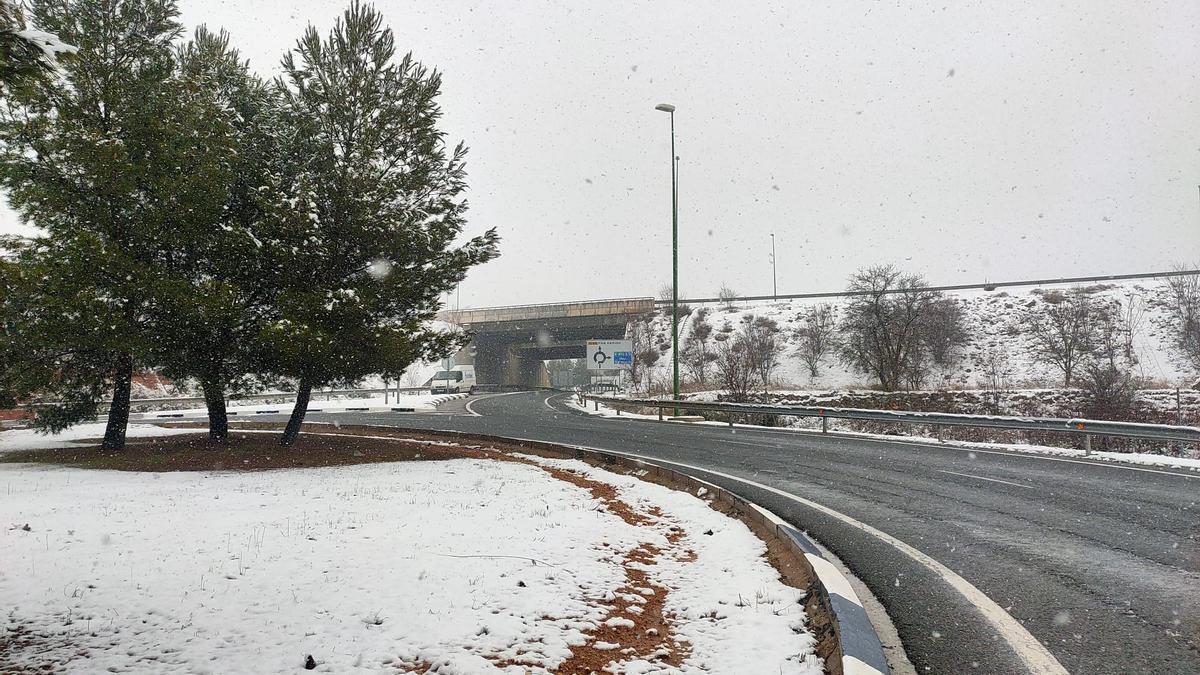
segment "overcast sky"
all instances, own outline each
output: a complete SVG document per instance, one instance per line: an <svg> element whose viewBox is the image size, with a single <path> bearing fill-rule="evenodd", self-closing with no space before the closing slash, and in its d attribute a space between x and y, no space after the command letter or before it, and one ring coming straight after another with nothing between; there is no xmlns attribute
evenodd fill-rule
<svg viewBox="0 0 1200 675"><path fill-rule="evenodd" d="M473 271L461 290L462 307L650 295L671 278L669 116L653 109L660 102L674 103L680 161L680 287L687 296L712 296L723 281L742 294L771 293L770 233L776 234L779 293L835 290L860 265L893 262L939 283L1153 271L1200 256L1200 2L949 3L942 9L922 3L785 3L471 2L382 0L376 3L396 33L399 47L444 72L444 130L468 144L472 234L495 225L503 238L501 258ZM226 27L256 69L270 74L308 22L326 30L345 5L315 0L182 1L184 23Z"/></svg>

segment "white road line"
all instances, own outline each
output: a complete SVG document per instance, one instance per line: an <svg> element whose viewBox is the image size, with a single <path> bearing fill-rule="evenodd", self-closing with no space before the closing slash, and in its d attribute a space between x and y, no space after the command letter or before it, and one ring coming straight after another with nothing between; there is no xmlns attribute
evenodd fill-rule
<svg viewBox="0 0 1200 675"><path fill-rule="evenodd" d="M727 440L723 440L719 443L725 444L740 445L744 446L760 448L783 449L782 446L763 444L765 443L755 443Z"/></svg>
<svg viewBox="0 0 1200 675"><path fill-rule="evenodd" d="M944 470L936 470L937 472L975 479L993 482L1029 489L1038 489L1037 487L1028 485L1011 482L998 479L984 477L976 475Z"/></svg>
<svg viewBox="0 0 1200 675"><path fill-rule="evenodd" d="M1067 675L1068 671L1060 664L1050 651L999 605L951 569L912 546L869 525L819 503L789 493L773 487L707 468L640 455L584 446L577 446L586 449L695 470L753 486L815 509L862 531L892 546L942 579L973 605L985 620L994 627L1027 667L1028 672L1041 675Z"/></svg>
<svg viewBox="0 0 1200 675"><path fill-rule="evenodd" d="M483 415L475 411L471 406L475 403L481 401L499 397L517 394L528 393L524 391L516 391L514 392L509 392L486 395L472 400L465 404L465 410L473 416L482 417Z"/></svg>

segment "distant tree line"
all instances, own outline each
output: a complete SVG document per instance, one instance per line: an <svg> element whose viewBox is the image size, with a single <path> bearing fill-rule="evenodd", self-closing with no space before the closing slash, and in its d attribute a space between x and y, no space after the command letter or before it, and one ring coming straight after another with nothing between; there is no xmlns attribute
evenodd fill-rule
<svg viewBox="0 0 1200 675"><path fill-rule="evenodd" d="M691 312L680 349L681 367L693 384L723 389L731 400L744 400L766 389L788 345L812 378L818 378L823 365L834 358L855 372L872 377L884 391L924 388L935 368L955 364L971 337L962 304L931 289L922 277L887 265L864 268L850 276L845 303L810 305L797 316L797 326L787 334L772 320L746 313L737 328L729 324L716 328L709 322L710 313L702 307ZM1145 305L1132 297L1125 302L1093 293L1094 288L1040 291L1040 301L1018 310L1020 330L1025 335L1032 360L1060 373L1063 386L1084 388L1093 404L1089 413L1104 417L1129 414L1139 382L1134 370L1138 360L1133 341L1144 321ZM1167 316L1165 328L1179 359L1200 373L1200 278L1193 276L1167 277L1162 287ZM1009 377L1008 349L993 349L982 355L980 367L985 387L997 388ZM734 308L735 298L730 290L720 303L727 311ZM648 348L647 363L656 362L660 352ZM634 332L648 333L648 327Z"/></svg>
<svg viewBox="0 0 1200 675"><path fill-rule="evenodd" d="M464 333L429 328L445 294L473 267L498 255L495 230L459 243L467 213L464 145L449 146L439 126L441 74L397 51L393 34L376 10L354 2L325 37L310 26L282 60L282 75L268 82L253 73L224 32L201 27L185 41L175 0L31 0L30 22L74 47L60 65L15 68L8 57L15 49L1 24L0 181L23 220L45 234L0 240L0 364L0 406L51 400L57 405L31 408L37 428L53 432L88 417L109 397L105 448L123 448L133 373L149 369L198 384L205 398L213 442L226 440L225 401L230 395L282 383L297 387L297 402L280 443L294 443L313 387L354 382L370 374L398 377L413 361L440 358L466 341Z"/></svg>

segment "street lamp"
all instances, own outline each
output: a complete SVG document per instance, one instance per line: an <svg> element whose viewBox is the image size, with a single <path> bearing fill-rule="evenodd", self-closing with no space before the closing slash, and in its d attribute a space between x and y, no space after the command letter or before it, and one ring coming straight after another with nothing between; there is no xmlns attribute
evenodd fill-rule
<svg viewBox="0 0 1200 675"><path fill-rule="evenodd" d="M775 243L775 237L774 233L770 233L771 241L771 253L770 258L772 266L773 288L773 300L777 300L777 285L776 266Z"/></svg>
<svg viewBox="0 0 1200 675"><path fill-rule="evenodd" d="M672 264L673 268L672 285L672 356L673 378L673 400L679 400L679 356L678 333L678 220L676 156L675 151L674 116L675 105L663 103L655 106L655 110L666 112L670 115L671 143L672 199ZM679 416L679 410L676 406L673 411L675 416Z"/></svg>

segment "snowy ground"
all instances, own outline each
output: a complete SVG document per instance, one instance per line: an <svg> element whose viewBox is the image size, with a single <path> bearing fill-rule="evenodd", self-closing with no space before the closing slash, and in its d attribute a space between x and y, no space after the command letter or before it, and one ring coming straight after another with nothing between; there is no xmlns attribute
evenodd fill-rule
<svg viewBox="0 0 1200 675"><path fill-rule="evenodd" d="M104 422L78 424L58 434L44 435L31 429L0 430L0 454L17 450L30 450L91 445L80 443L83 439L95 440L103 437L106 425ZM195 429L170 429L150 424L131 423L127 426L126 435L129 439L158 436L196 433ZM0 519L0 528L4 525Z"/></svg>
<svg viewBox="0 0 1200 675"><path fill-rule="evenodd" d="M621 662L619 672L819 673L798 590L784 585L763 556L766 547L744 525L713 510L697 497L572 461L537 459L525 464L477 458L253 472L132 473L0 463L0 606L6 607L0 636L29 646L0 652L0 662L51 664L55 671L260 673L298 671L311 653L320 672L404 672L434 665L437 673L546 672L581 648ZM594 636L632 624L657 596L686 657L676 670L638 659ZM617 503L538 467L562 468L615 489ZM0 432L0 448L29 447L27 431ZM635 525L619 515L624 508L644 521ZM647 562L635 554L658 550L662 553ZM629 580L639 573L648 579L640 585Z"/></svg>
<svg viewBox="0 0 1200 675"><path fill-rule="evenodd" d="M951 445L1037 454L1073 457L1133 464L1200 471L1200 457L1176 457L1160 454L1093 451L1090 455L1081 450L1039 445L1012 443L990 443L954 440ZM575 397L568 397L569 405L589 414L607 417L621 417L657 420L657 414L642 414L626 412L617 413L615 409L600 402L598 411L592 401L585 406L581 405ZM888 440L900 440L933 444L941 443L937 438L920 436L902 436L864 433L838 428L838 420L830 419L830 430L841 434ZM727 427L727 422L706 421L702 422L679 422L690 424L700 424ZM772 427L779 431L795 430L809 432L813 430L807 427ZM750 427L751 425L735 424L736 427Z"/></svg>
<svg viewBox="0 0 1200 675"><path fill-rule="evenodd" d="M434 395L426 394L412 394L414 395L390 396L386 399L381 395L365 398L337 398L333 400L319 400L319 394L310 400L307 410L313 412L344 411L348 409L371 411L389 411L394 408L411 409L418 411L434 410L440 403L465 396L465 394ZM226 411L232 415L249 415L273 412L290 413L294 400L282 403L263 403L229 406ZM131 413L131 419L152 419L165 417L206 418L206 409L201 407L151 411L144 413Z"/></svg>
<svg viewBox="0 0 1200 675"><path fill-rule="evenodd" d="M1062 375L1034 358L1027 325L1029 314L1044 306L1056 292L1070 292L1070 285L1040 288L1009 288L996 291L968 290L946 293L963 309L968 342L956 350L954 364L932 371L926 386L971 389L981 387L985 381L985 365L990 354L998 354L1005 387L1022 388L1058 385ZM731 307L712 303L694 306L705 311L707 321L714 328L709 347L715 350L717 342L738 329L749 316L768 318L778 323L785 349L773 378L781 387L823 389L865 388L873 383L870 377L852 371L832 353L823 358L817 378L812 377L796 352L799 345L795 330L803 326L803 316L814 305L830 303L838 318L846 298L737 302ZM1164 301L1167 296L1162 282L1155 280L1130 280L1088 286L1092 298L1098 302L1119 303L1133 316L1132 350L1134 374L1165 387L1188 386L1196 380L1197 373L1184 363L1172 345L1171 318ZM650 324L654 344L658 346L659 358L652 368L651 378L660 383L668 382L671 359L670 313L660 311ZM696 313L683 317L680 326L680 344L686 344Z"/></svg>

